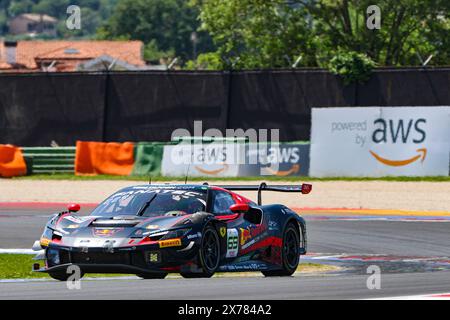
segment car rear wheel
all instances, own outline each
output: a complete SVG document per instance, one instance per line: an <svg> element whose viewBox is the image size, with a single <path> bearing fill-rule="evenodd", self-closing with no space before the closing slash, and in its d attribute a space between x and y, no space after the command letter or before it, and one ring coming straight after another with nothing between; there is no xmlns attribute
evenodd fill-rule
<svg viewBox="0 0 450 320"><path fill-rule="evenodd" d="M199 263L201 270L200 272L182 272L181 275L185 278L208 278L213 276L219 266L220 258L220 242L218 234L216 230L213 226L209 225L204 230L201 244L198 255Z"/></svg>
<svg viewBox="0 0 450 320"><path fill-rule="evenodd" d="M137 276L143 279L163 279L169 274L167 273L147 273L145 274L137 274Z"/></svg>
<svg viewBox="0 0 450 320"><path fill-rule="evenodd" d="M298 229L294 223L289 223L286 228L283 235L282 250L282 270L276 270L262 271L263 275L267 277L272 276L291 276L296 270L298 266L300 258L299 241L299 233Z"/></svg>

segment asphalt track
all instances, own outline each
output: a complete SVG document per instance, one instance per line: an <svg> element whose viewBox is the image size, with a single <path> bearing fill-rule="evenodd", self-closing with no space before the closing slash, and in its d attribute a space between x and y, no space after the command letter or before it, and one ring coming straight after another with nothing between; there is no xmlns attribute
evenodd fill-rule
<svg viewBox="0 0 450 320"><path fill-rule="evenodd" d="M450 222L405 221L398 219L377 220L369 219L341 219L335 216L316 216L306 216L308 231L308 252L317 253L307 257L304 261L328 263L342 266L345 271L326 275L297 274L289 278L237 277L226 278L194 279L139 280L134 278L107 280L90 280L82 281L82 290L67 290L66 284L54 281L0 282L0 299L195 299L355 299L450 292ZM0 209L0 248L30 248L34 240L38 238L49 213L55 211L57 207L32 209L10 207ZM382 273L380 290L368 290L366 284L367 279L366 268L371 264L380 265Z"/></svg>

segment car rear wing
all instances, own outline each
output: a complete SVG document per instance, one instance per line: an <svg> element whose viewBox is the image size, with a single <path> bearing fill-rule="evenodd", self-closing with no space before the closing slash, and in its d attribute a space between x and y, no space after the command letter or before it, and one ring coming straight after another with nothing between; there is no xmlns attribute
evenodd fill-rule
<svg viewBox="0 0 450 320"><path fill-rule="evenodd" d="M218 186L224 189L232 191L258 191L258 205L262 205L262 201L261 197L262 191L288 192L295 192L305 194L309 194L312 190L312 184L302 184L298 186L280 185L267 185L264 181L259 185L230 185Z"/></svg>

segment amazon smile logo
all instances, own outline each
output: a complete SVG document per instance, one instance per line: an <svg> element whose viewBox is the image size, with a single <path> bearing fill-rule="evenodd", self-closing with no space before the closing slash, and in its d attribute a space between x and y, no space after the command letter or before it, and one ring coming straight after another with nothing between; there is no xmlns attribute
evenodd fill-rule
<svg viewBox="0 0 450 320"><path fill-rule="evenodd" d="M278 176L289 176L289 175L298 173L300 170L300 165L298 164L293 164L290 169L286 170L274 170L269 167L265 168L263 168L268 174Z"/></svg>
<svg viewBox="0 0 450 320"><path fill-rule="evenodd" d="M370 150L369 151L374 158L378 161L386 165L396 167L408 165L419 160L423 163L426 157L427 153L427 149L425 148L421 148L416 150L418 154L407 159L399 160L393 160L382 157L376 153Z"/></svg>
<svg viewBox="0 0 450 320"><path fill-rule="evenodd" d="M195 169L204 174L211 175L217 175L224 172L228 170L228 164L223 164L222 167L218 168L219 169L214 169L210 170L202 168L198 166L195 166Z"/></svg>
<svg viewBox="0 0 450 320"><path fill-rule="evenodd" d="M405 144L409 143L420 144L424 142L426 138L426 132L424 127L426 124L426 119L421 118L408 120L402 119L397 120L389 119L390 120L380 118L374 121L374 125L377 126L372 135L372 141L377 144L382 143L388 143L390 139L392 144ZM418 161L423 163L427 155L427 148L418 148L416 151L417 153L403 159L389 159L380 155L372 150L369 150L370 154L379 162L385 165L393 167L399 167L408 165Z"/></svg>

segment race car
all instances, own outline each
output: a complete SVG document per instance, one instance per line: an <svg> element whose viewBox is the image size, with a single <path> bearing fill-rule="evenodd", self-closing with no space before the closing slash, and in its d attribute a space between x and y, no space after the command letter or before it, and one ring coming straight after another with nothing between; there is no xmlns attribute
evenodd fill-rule
<svg viewBox="0 0 450 320"><path fill-rule="evenodd" d="M165 278L168 273L179 273L186 278L210 277L216 272L261 271L266 276L290 276L296 271L300 257L307 251L307 237L305 220L294 211L281 204L262 205L262 191L309 193L313 187L307 183L297 186L270 186L265 183L252 186L211 186L206 183L197 185L186 184L182 185L142 185L127 187L113 194L101 203L87 216L76 214L81 209L78 204L69 205L68 210L53 215L48 222L41 237L32 247L41 253L36 258L45 260L45 266L41 268L38 262L33 265L33 271L48 273L53 279L67 281L73 272L73 265L78 267L80 277L87 273L121 273L134 274L145 279ZM258 199L256 203L233 191L257 191Z"/></svg>

